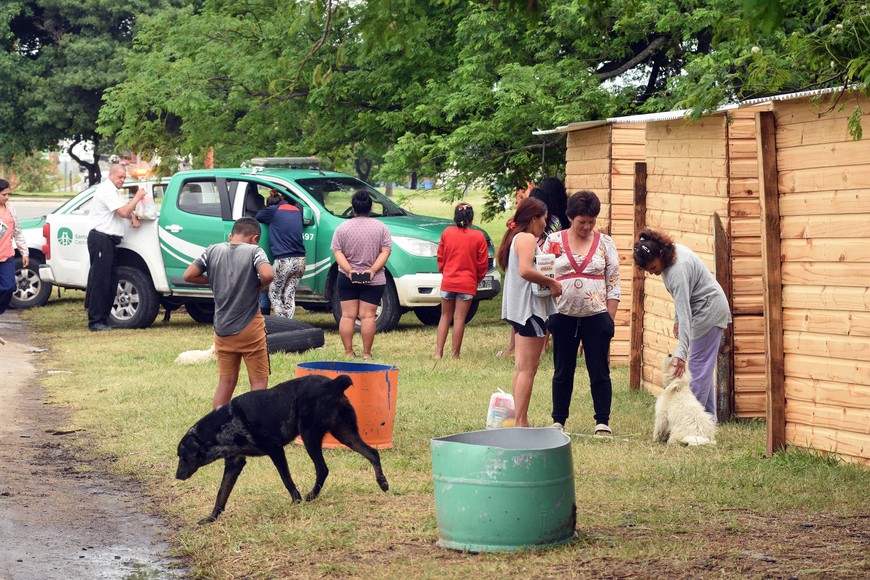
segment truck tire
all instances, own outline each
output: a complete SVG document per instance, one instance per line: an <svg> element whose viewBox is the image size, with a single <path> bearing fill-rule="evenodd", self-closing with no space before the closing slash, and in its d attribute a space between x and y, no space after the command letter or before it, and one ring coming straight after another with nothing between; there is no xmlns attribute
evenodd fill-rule
<svg viewBox="0 0 870 580"><path fill-rule="evenodd" d="M403 312L399 304L396 288L391 276L387 275L386 287L382 298L377 310L376 317L376 332L388 332L396 329ZM341 322L341 304L337 292L333 290L332 297L332 311L337 324ZM354 329L358 332L361 327L358 318Z"/></svg>
<svg viewBox="0 0 870 580"><path fill-rule="evenodd" d="M116 327L132 329L149 327L155 320L159 310L160 302L150 277L137 268L129 266L120 266L118 270L118 286L115 300L110 315L110 323Z"/></svg>
<svg viewBox="0 0 870 580"><path fill-rule="evenodd" d="M215 309L214 302L191 302L185 304L185 309L190 317L196 322L202 324L212 324L214 320Z"/></svg>
<svg viewBox="0 0 870 580"><path fill-rule="evenodd" d="M266 334L274 334L302 330L314 328L314 326L301 321L280 316L270 315L264 315Z"/></svg>
<svg viewBox="0 0 870 580"><path fill-rule="evenodd" d="M323 330L312 326L311 328L267 334L267 345L269 353L282 352L302 352L314 348L322 347L325 343Z"/></svg>
<svg viewBox="0 0 870 580"><path fill-rule="evenodd" d="M22 258L18 255L15 259L16 268L15 277L16 288L11 299L10 306L17 309L25 309L44 305L49 299L52 289L52 284L41 280L39 276L39 266L44 263L40 256L31 256L28 266L24 269Z"/></svg>
<svg viewBox="0 0 870 580"><path fill-rule="evenodd" d="M413 311L422 324L429 326L435 326L439 323L441 314L441 306L420 307L414 308ZM470 322L474 317L479 307L479 300L473 300L465 320L466 324Z"/></svg>

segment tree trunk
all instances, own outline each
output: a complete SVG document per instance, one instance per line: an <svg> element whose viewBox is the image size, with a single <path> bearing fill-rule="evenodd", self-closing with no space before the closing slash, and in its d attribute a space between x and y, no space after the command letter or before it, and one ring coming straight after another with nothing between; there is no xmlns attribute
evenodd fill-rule
<svg viewBox="0 0 870 580"><path fill-rule="evenodd" d="M372 168L373 163L372 160L366 159L367 160L356 159L354 162L358 178L363 181L367 182Z"/></svg>
<svg viewBox="0 0 870 580"><path fill-rule="evenodd" d="M411 176L410 189L412 190L417 190L418 175L416 171L411 172Z"/></svg>

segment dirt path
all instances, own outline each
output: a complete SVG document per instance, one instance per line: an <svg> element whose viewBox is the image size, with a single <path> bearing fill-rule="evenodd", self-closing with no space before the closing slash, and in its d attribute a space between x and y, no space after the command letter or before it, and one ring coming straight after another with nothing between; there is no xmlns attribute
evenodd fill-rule
<svg viewBox="0 0 870 580"><path fill-rule="evenodd" d="M85 464L64 448L64 438L77 436L63 430L67 422L66 411L46 403L44 391L35 384L44 371L36 368L33 340L16 311L8 311L0 317L0 335L7 343L0 346L0 506L0 580L96 578L180 578L179 563L168 556L171 548L160 536L167 524L146 513L146 506L135 485L110 476L102 464Z"/></svg>

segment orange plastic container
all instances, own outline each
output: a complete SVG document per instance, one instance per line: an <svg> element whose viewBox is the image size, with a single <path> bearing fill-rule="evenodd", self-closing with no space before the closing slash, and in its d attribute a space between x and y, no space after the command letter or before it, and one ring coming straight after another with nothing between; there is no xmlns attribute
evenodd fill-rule
<svg viewBox="0 0 870 580"><path fill-rule="evenodd" d="M298 363L296 367L296 378L311 375L320 375L333 378L343 374L349 375L353 383L345 392L356 413L360 435L365 442L377 449L391 448L396 406L398 378L398 367L383 364L328 361ZM347 448L327 432L322 443L324 448Z"/></svg>

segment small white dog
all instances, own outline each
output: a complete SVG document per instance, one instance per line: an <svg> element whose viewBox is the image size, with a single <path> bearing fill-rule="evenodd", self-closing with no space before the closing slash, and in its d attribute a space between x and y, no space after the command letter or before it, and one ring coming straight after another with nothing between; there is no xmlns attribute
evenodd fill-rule
<svg viewBox="0 0 870 580"><path fill-rule="evenodd" d="M681 377L673 378L673 355L662 357L662 375L664 387L657 400L655 407L655 422L653 436L654 441L690 445L715 445L716 425L690 390L690 375L687 368Z"/></svg>
<svg viewBox="0 0 870 580"><path fill-rule="evenodd" d="M210 348L206 350L195 350L185 351L179 354L175 360L175 364L186 365L192 365L201 364L216 360L214 343Z"/></svg>

